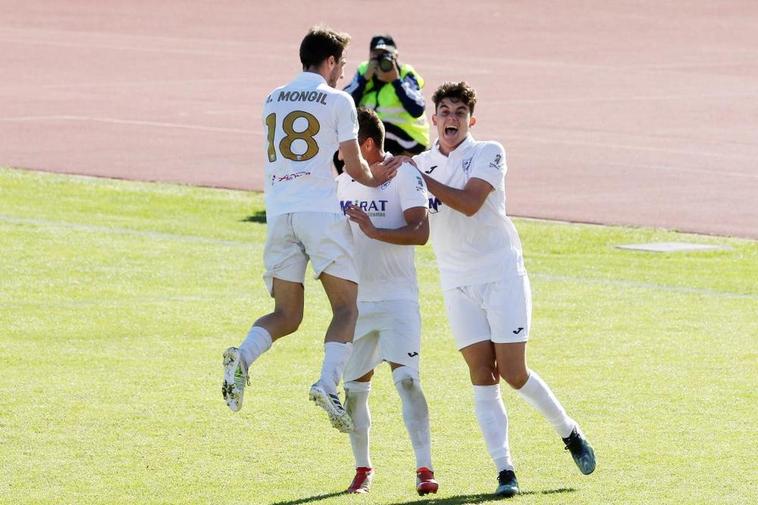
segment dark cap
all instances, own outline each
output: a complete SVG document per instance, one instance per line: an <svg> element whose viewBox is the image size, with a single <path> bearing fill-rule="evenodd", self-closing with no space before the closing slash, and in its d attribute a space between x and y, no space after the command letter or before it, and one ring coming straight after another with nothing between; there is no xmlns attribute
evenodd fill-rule
<svg viewBox="0 0 758 505"><path fill-rule="evenodd" d="M370 46L370 50L380 50L389 52L393 53L397 52L397 47L394 40L391 36L387 35L376 35L371 39Z"/></svg>

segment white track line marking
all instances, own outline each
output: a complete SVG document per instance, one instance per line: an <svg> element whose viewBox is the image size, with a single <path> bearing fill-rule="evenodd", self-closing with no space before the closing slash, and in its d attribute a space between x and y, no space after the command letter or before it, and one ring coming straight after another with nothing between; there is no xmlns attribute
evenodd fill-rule
<svg viewBox="0 0 758 505"><path fill-rule="evenodd" d="M591 97L593 96L565 98L523 99L500 100L488 101L488 105L520 105L576 103L609 102L611 103L629 101L673 101L684 100L689 101L705 99L736 98L753 98L758 96L758 92L754 91L750 92L724 93L705 93L666 95L641 95L621 96Z"/></svg>
<svg viewBox="0 0 758 505"><path fill-rule="evenodd" d="M616 166L635 169L648 169L679 172L701 174L718 177L728 176L731 177L754 179L758 180L758 174L723 171L704 169L677 167L669 165L651 164L636 164L616 162L599 162L594 164L605 166Z"/></svg>
<svg viewBox="0 0 758 505"><path fill-rule="evenodd" d="M0 122L20 122L43 121L74 121L97 122L101 123L168 128L184 129L225 133L235 133L249 135L257 135L262 136L263 132L254 130L194 125L176 123L121 119L111 118L102 118L85 116L63 115L50 115L48 116L24 116L0 118Z"/></svg>
<svg viewBox="0 0 758 505"><path fill-rule="evenodd" d="M549 144L560 144L576 146L585 146L615 149L655 152L701 157L726 158L743 160L755 162L757 156L699 151L693 151L676 149L652 147L636 145L576 140L550 139L550 138L520 135L509 135L507 140L516 140Z"/></svg>

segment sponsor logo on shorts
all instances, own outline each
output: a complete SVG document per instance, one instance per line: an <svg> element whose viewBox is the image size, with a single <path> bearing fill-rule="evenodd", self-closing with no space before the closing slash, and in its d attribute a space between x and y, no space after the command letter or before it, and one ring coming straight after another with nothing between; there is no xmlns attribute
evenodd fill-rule
<svg viewBox="0 0 758 505"><path fill-rule="evenodd" d="M420 354L417 352L413 352L411 353L407 353L409 357L413 358L414 357L418 356Z"/></svg>
<svg viewBox="0 0 758 505"><path fill-rule="evenodd" d="M517 335L523 330L525 329L523 327L519 327L518 329L513 331L513 333Z"/></svg>

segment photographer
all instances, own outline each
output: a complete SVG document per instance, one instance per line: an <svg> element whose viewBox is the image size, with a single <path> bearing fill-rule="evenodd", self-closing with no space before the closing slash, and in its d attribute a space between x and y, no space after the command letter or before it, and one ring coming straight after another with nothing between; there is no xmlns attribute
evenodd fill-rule
<svg viewBox="0 0 758 505"><path fill-rule="evenodd" d="M382 121L386 130L385 149L395 155L404 154L411 155L420 153L428 149L430 144L429 127L425 114L425 102L421 89L424 85L424 80L410 64L399 64L397 47L392 37L388 35L376 35L370 41L370 59L360 64L352 81L344 90L352 95L356 105L374 110Z"/></svg>

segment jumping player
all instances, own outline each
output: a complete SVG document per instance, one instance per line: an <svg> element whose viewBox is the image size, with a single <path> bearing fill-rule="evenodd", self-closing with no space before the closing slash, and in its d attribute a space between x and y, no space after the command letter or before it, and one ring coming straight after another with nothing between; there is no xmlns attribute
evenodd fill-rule
<svg viewBox="0 0 758 505"><path fill-rule="evenodd" d="M223 353L224 377L222 391L228 407L235 412L241 408L250 365L278 339L296 331L302 320L304 307L304 278L307 261L311 262L315 275L321 282L331 305L333 316L325 335L324 356L320 379L311 387L309 397L327 412L333 426L343 432L352 430L352 421L340 402L337 387L345 364L350 354L357 315L357 274L353 259L351 234L348 223L339 206L331 166L332 153L339 148L343 153L346 171L361 184L379 186L394 176L398 161L368 165L361 155L356 138L358 129L355 106L350 95L334 88L343 74L345 50L350 40L350 36L318 25L307 33L300 44L300 58L303 70L293 81L272 91L265 100L263 119L267 140L265 167L265 193L267 224L267 236L264 252L264 281L274 301L274 311L256 320L240 348L231 347Z"/></svg>
<svg viewBox="0 0 758 505"><path fill-rule="evenodd" d="M399 166L396 178L377 188L363 186L345 172L338 177L338 194L341 204L350 218L354 239L359 279L358 300L359 316L354 339L354 349L344 371L347 410L356 428L349 434L356 465L356 473L347 493L365 493L369 491L374 474L369 452L369 431L371 423L368 400L374 368L384 361L389 363L396 388L401 399L403 417L416 457L416 488L419 495L437 492L438 486L432 468L428 406L419 382L420 316L413 246L426 244L429 234L426 185L417 170L410 163ZM392 157L384 151L384 126L375 112L367 109L358 109L358 140L361 153L369 163L378 163Z"/></svg>
<svg viewBox="0 0 758 505"><path fill-rule="evenodd" d="M571 419L546 383L526 364L526 347L531 325L531 292L517 231L506 214L505 186L506 158L502 144L493 141L483 142L474 140L468 130L477 123L473 115L476 98L475 90L464 82L446 82L433 93L434 112L433 121L439 135L431 150L413 157L434 198L430 204L431 240L438 264L448 319L459 350L468 366L474 393L475 412L489 452L499 472L496 495L510 497L519 492L508 442L508 421L499 386L501 377L524 399L544 416L562 439L582 474L591 474L595 468L594 452L575 421Z"/></svg>

